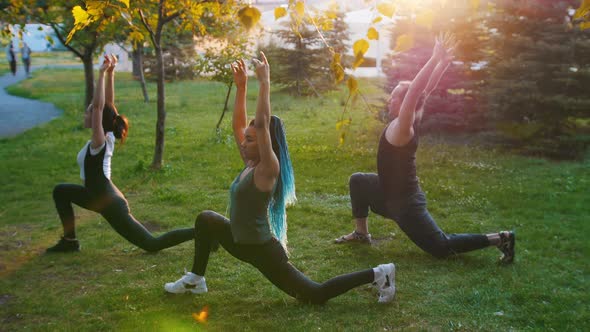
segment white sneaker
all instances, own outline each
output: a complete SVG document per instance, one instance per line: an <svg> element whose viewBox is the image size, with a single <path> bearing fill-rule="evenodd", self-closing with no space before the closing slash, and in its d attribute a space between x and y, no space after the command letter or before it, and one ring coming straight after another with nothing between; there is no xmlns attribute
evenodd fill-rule
<svg viewBox="0 0 590 332"><path fill-rule="evenodd" d="M206 293L207 291L206 281L204 277L201 277L191 272L185 272L187 273L178 280L174 282L167 283L163 286L165 290L170 293L180 294L190 292L196 294Z"/></svg>
<svg viewBox="0 0 590 332"><path fill-rule="evenodd" d="M388 264L382 264L377 267L375 275L376 275L373 285L376 287L379 293L378 303L386 303L390 302L394 299L396 290L395 285L395 266L392 262Z"/></svg>

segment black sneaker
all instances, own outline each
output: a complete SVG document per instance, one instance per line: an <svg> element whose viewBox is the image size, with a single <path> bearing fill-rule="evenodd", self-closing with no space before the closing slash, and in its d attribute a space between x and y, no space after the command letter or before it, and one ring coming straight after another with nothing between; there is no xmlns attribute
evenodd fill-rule
<svg viewBox="0 0 590 332"><path fill-rule="evenodd" d="M80 245L78 240L68 240L63 237L62 237L57 244L51 247L46 249L47 254L48 253L65 252L75 252L80 251Z"/></svg>
<svg viewBox="0 0 590 332"><path fill-rule="evenodd" d="M504 264L513 263L515 256L515 233L512 231L499 232L500 236L500 243L498 246L499 250L504 254L500 258L500 262Z"/></svg>

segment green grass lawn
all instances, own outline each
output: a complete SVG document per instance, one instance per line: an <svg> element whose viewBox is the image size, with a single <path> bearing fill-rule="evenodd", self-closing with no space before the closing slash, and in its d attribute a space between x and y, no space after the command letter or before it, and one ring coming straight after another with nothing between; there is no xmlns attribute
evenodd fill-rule
<svg viewBox="0 0 590 332"><path fill-rule="evenodd" d="M298 204L289 210L289 239L292 263L316 281L392 261L398 265L396 301L388 305L378 305L376 291L365 285L319 306L302 304L279 291L251 266L238 261L221 249L211 257L207 275L209 294L174 296L164 294L163 283L178 279L192 263L193 243L187 243L150 255L126 242L97 214L77 208L77 233L83 248L79 254L43 255L44 249L57 241L62 229L50 195L55 184L63 182L80 183L76 154L91 134L82 127L83 73L79 70L40 70L35 77L9 89L13 93L52 102L65 111L63 117L11 139L0 140L0 314L1 330L85 330L188 331L201 330L384 331L395 330L590 330L590 222L590 163L554 162L511 155L494 149L448 144L434 137L425 137L418 153L418 171L433 216L446 232L493 232L509 228L517 231L517 262L510 267L495 264L500 252L493 248L441 260L430 257L415 247L393 222L371 215L371 232L378 242L373 246L333 245L331 240L352 230L347 178L356 171L372 172L376 169L376 142L383 126L360 102L352 112L353 122L345 144L339 148L335 127L346 93L337 91L320 99L296 99L276 92L272 96L273 112L285 120L296 177ZM156 232L192 226L197 213L206 208L226 213L229 185L242 167L233 140L227 114L220 134L214 130L226 94L223 85L199 81L168 84L165 165L161 171L150 171L155 129L156 103L143 104L140 86L126 73L117 78L117 106L132 121L128 143L117 147L113 160L113 180L126 195L134 215ZM384 97L375 83L361 82L366 96L372 101ZM199 324L190 316L205 306L211 308L208 324ZM257 90L255 81L251 79L248 102L253 115ZM155 101L155 85L149 84L150 94Z"/></svg>

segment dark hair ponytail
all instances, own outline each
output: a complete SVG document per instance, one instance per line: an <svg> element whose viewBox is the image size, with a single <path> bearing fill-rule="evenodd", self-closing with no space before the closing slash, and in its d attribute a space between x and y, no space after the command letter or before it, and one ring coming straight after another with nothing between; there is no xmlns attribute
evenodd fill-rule
<svg viewBox="0 0 590 332"><path fill-rule="evenodd" d="M128 120L125 116L117 114L114 119L114 129L113 131L116 138L121 140L122 143L124 143L128 134L129 124L128 125Z"/></svg>
<svg viewBox="0 0 590 332"><path fill-rule="evenodd" d="M103 128L105 132L113 132L114 136L119 139L123 144L128 134L128 127L129 129L128 119L124 116L119 114L114 105L106 104L103 109L103 117L102 122Z"/></svg>

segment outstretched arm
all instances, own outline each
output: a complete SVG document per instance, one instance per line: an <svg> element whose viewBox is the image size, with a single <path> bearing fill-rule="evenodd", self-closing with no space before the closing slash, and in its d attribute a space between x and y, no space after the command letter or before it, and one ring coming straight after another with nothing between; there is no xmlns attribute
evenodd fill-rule
<svg viewBox="0 0 590 332"><path fill-rule="evenodd" d="M442 59L436 66L429 80L424 92L425 94L425 98L428 98L433 91L435 90L443 75L445 73L449 66L451 62L450 60Z"/></svg>
<svg viewBox="0 0 590 332"><path fill-rule="evenodd" d="M436 66L439 62L444 54L444 46L440 37L437 37L435 43L432 56L415 77L410 85L401 105L397 124L399 133L408 134L412 127L415 116L415 109L419 99L424 92L428 82Z"/></svg>
<svg viewBox="0 0 590 332"><path fill-rule="evenodd" d="M109 58L110 62L110 66L106 69L105 88L105 104L110 106L114 106L115 95L114 84L114 70L118 62L117 57L111 54L110 56L106 55L105 54L105 58Z"/></svg>
<svg viewBox="0 0 590 332"><path fill-rule="evenodd" d="M257 188L264 192L272 191L280 170L279 162L272 148L270 132L271 106L270 108L270 71L268 62L263 52L261 52L261 61L254 59L256 66L256 74L260 84L255 121L255 125L260 161L256 168L254 176L254 181Z"/></svg>
<svg viewBox="0 0 590 332"><path fill-rule="evenodd" d="M104 62L99 69L99 75L94 94L92 105L92 130L91 147L95 149L99 148L105 143L105 139L104 130L102 124L103 110L105 103L105 97L104 93L105 88L104 81L105 71L109 68L110 64L110 60L105 56Z"/></svg>
<svg viewBox="0 0 590 332"><path fill-rule="evenodd" d="M236 93L233 116L232 125L235 141L243 161L246 162L245 156L242 153L240 147L245 138L245 130L247 126L246 96L247 92L247 70L243 59L231 64L235 86L236 84Z"/></svg>

